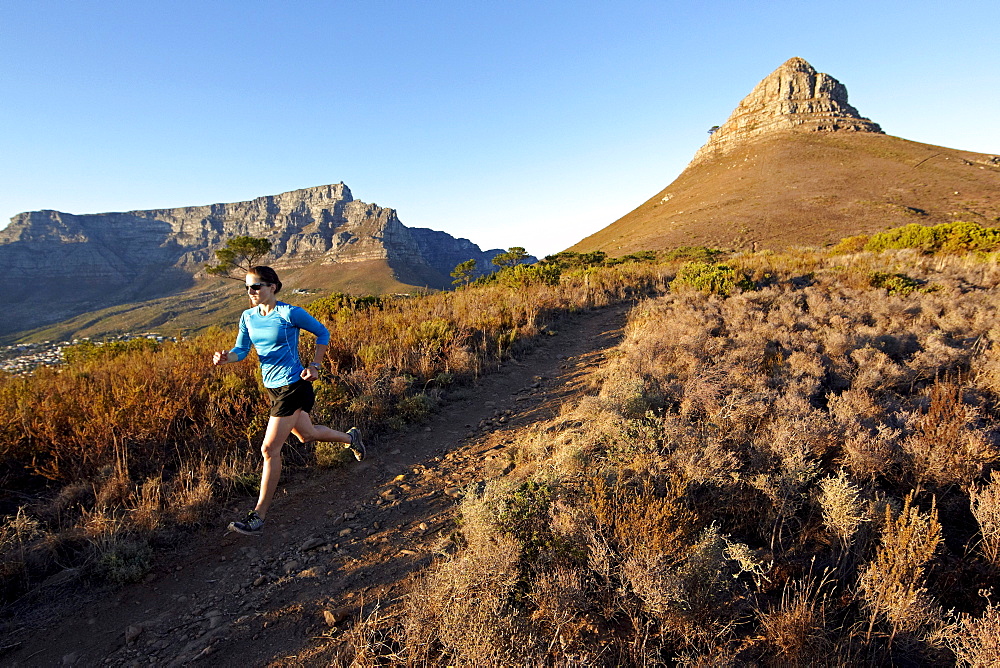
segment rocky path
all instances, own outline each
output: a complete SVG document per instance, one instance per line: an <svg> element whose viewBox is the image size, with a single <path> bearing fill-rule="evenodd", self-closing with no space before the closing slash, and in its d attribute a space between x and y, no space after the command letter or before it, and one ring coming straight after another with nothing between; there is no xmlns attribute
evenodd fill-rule
<svg viewBox="0 0 1000 668"><path fill-rule="evenodd" d="M346 630L359 615L392 614L405 595L410 579L450 547L460 496L469 485L507 473L512 465L506 451L520 431L556 415L562 402L586 391L585 377L601 362L605 351L619 341L628 306L622 305L565 317L553 335L465 392L465 398L450 401L424 426L369 443L369 457L363 462L325 471L295 471L282 481L263 537L245 537L219 530L194 534L188 547L160 557L146 581L99 598L78 595L72 599L39 600L19 617L20 625L4 638L0 664L17 666L178 666L196 663L219 666L330 665ZM230 510L237 515L252 500Z"/></svg>

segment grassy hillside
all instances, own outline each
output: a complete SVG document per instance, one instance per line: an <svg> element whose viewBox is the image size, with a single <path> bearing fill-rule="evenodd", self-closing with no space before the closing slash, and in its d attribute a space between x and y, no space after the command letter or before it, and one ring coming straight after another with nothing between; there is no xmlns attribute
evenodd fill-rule
<svg viewBox="0 0 1000 668"><path fill-rule="evenodd" d="M201 331L210 326L236 322L241 310L247 307L242 288L236 282L218 284L209 289L197 287L179 294L151 300L117 305L79 315L52 325L27 332L22 332L6 337L3 342L63 341L78 337L90 337L99 339L125 333L157 332L167 336L174 336L181 332L188 334Z"/></svg>
<svg viewBox="0 0 1000 668"><path fill-rule="evenodd" d="M197 333L216 325L222 326L236 322L241 311L248 307L242 277L238 281L219 279L202 279L193 287L177 294L152 300L122 304L86 313L49 326L0 338L0 343L49 341L62 341L77 337L103 338L119 334L152 331L168 336ZM284 285L279 298L290 303L299 304L332 292L362 295L371 294L408 294L424 289L425 282L404 283L398 279L396 273L384 260L374 260L363 262L307 265L303 267L277 269ZM307 295L292 294L297 287L312 291Z"/></svg>
<svg viewBox="0 0 1000 668"><path fill-rule="evenodd" d="M323 292L339 292L356 295L408 294L425 289L427 285L440 285L441 276L435 276L428 282L427 277L403 274L384 260L371 260L360 262L325 264L318 262L299 268L278 270L284 286L289 286L289 291L294 288L318 289Z"/></svg>
<svg viewBox="0 0 1000 668"><path fill-rule="evenodd" d="M731 249L781 249L799 246L825 246L852 234L871 233L912 222L932 224L964 220L993 225L1000 219L1000 162L987 155L923 144L891 136L865 133L788 132L759 141L750 142L725 155L716 155L688 168L673 182L642 205L604 229L580 241L568 250L580 252L602 250L613 256L644 250L699 245Z"/></svg>

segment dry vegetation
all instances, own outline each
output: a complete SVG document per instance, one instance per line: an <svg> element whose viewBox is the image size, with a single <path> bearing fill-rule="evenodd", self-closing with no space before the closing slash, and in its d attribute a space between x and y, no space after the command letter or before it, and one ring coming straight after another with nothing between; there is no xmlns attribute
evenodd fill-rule
<svg viewBox="0 0 1000 668"><path fill-rule="evenodd" d="M461 536L414 588L402 619L359 623L343 656L357 665L952 665L995 666L1000 660L1000 618L995 598L1000 580L1000 484L996 424L1000 388L1000 266L992 255L927 255L905 250L877 254L759 254L730 258L725 268L687 268L669 294L650 298L633 309L624 342L593 383L593 393L523 435L514 455L515 473L470 490L462 506ZM879 282L879 274L909 277L913 290Z"/></svg>
<svg viewBox="0 0 1000 668"><path fill-rule="evenodd" d="M211 351L232 346L236 331L215 330L177 343L149 344L82 345L69 350L67 364L26 377L0 376L0 602L8 602L47 583L79 577L121 583L142 579L148 569L155 549L212 520L227 498L256 493L260 464L257 450L267 417L255 360L221 370L210 366ZM317 420L343 429L352 424L371 433L421 421L436 404L545 330L561 314L664 291L669 266L633 262L612 267L542 273L521 269L483 286L411 299L324 298L311 307L330 326L332 337L324 377L317 385ZM335 465L343 461L343 449L294 445L285 450L285 462Z"/></svg>
<svg viewBox="0 0 1000 668"><path fill-rule="evenodd" d="M348 635L341 659L355 665L926 665L995 665L1000 659L1000 618L995 590L1000 582L1000 459L996 419L1000 405L1000 266L995 255L939 254L904 249L881 252L757 254L730 257L723 266L701 253L664 262L514 271L488 284L410 301L327 299L314 307L334 333L317 416L330 424L387 430L422 418L457 385L485 371L564 311L646 296L630 314L625 339L591 383L593 391L549 422L530 428L511 451L515 473L467 490L460 532L442 546L440 561L423 573L400 614L358 621ZM152 351L120 351L23 378L0 379L0 444L6 517L0 530L5 596L10 600L67 565L123 582L140 577L158 541L205 520L220 499L255 485L257 461L244 455L264 424L254 364L219 373L207 365L208 351L230 342L233 333L218 331ZM298 449L299 456L333 464L336 453Z"/></svg>

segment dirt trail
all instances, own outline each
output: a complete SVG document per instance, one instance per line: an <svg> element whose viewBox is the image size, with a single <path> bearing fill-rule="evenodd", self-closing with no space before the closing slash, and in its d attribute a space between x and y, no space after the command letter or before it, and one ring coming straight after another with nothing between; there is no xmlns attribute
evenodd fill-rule
<svg viewBox="0 0 1000 668"><path fill-rule="evenodd" d="M342 639L344 627L376 605L388 611L403 598L410 579L431 562L453 529L458 497L466 486L506 473L510 466L503 450L514 442L518 430L555 416L564 401L586 391L585 377L603 360L605 350L619 342L628 306L621 305L566 317L557 327L558 331L466 392L466 398L450 401L424 425L368 443L369 456L364 462L326 471L294 471L282 481L263 537L245 537L219 530L193 534L187 547L160 557L146 581L99 597L58 587L21 610L0 644L0 663L17 666L180 665L202 661L215 666L328 665ZM235 515L253 501L246 501L231 509Z"/></svg>

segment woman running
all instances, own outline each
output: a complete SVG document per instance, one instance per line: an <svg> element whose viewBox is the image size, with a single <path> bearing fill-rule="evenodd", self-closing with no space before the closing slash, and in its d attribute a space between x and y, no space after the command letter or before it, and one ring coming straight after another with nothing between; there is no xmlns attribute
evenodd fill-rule
<svg viewBox="0 0 1000 668"><path fill-rule="evenodd" d="M264 386L271 400L270 416L261 449L264 458L258 503L243 520L230 523L228 529L242 534L259 536L276 490L281 470L281 448L291 432L302 442L315 441L343 443L359 462L365 458L365 448L359 431L353 427L345 433L312 423L309 413L315 404L312 382L318 379L322 361L327 351L330 338L328 330L304 309L275 300L282 286L275 271L268 266L254 266L246 276L246 285L251 307L242 313L237 341L232 350L214 352L213 364L219 365L241 361L247 356L251 345L256 349L261 366ZM304 368L299 358L298 337L301 328L317 336L313 361Z"/></svg>

